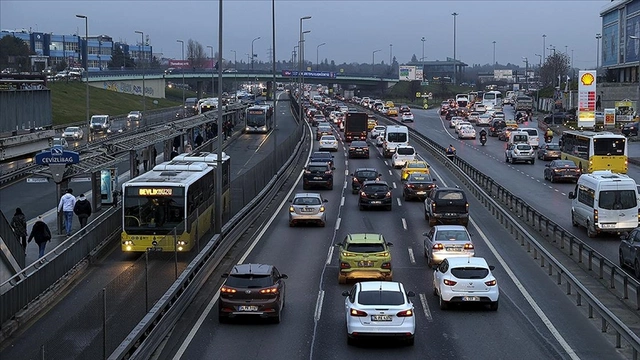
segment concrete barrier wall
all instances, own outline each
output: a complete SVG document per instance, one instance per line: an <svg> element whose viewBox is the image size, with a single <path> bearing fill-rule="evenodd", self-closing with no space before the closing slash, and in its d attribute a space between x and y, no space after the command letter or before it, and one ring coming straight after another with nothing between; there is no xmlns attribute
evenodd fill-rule
<svg viewBox="0 0 640 360"><path fill-rule="evenodd" d="M143 95L142 86L142 80L122 80L118 81L110 81L90 82L90 86L122 93L133 94L141 96ZM165 98L165 79L145 79L145 96L152 98Z"/></svg>

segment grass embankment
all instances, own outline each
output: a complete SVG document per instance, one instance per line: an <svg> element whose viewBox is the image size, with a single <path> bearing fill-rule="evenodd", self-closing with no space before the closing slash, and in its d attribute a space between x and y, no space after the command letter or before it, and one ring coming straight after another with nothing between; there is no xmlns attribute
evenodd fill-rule
<svg viewBox="0 0 640 360"><path fill-rule="evenodd" d="M52 82L47 85L51 90L53 121L54 126L86 121L86 84L79 82ZM127 94L101 89L89 86L90 104L90 115L103 114L107 114L113 116L125 115L132 110L143 110L142 97L137 95ZM164 99L156 99L147 97L146 102L146 111L162 108L177 106L181 105L181 100L175 101ZM157 100L157 104L153 103Z"/></svg>

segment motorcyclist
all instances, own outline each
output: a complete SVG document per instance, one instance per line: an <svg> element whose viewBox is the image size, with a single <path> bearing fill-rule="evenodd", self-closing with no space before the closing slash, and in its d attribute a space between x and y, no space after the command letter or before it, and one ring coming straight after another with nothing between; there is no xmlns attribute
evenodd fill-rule
<svg viewBox="0 0 640 360"><path fill-rule="evenodd" d="M483 146L486 142L487 138L487 131L484 129L483 128L480 132L480 141Z"/></svg>
<svg viewBox="0 0 640 360"><path fill-rule="evenodd" d="M456 152L455 146L454 148L453 145L450 144L448 148L445 151L447 156L452 157L450 156L455 156Z"/></svg>
<svg viewBox="0 0 640 360"><path fill-rule="evenodd" d="M545 139L547 143L551 142L552 139L554 134L553 131L549 128L548 128L545 133Z"/></svg>

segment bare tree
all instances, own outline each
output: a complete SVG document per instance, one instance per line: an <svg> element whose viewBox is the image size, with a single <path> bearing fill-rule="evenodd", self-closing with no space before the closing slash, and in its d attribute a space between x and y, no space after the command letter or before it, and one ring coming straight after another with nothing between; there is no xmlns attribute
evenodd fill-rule
<svg viewBox="0 0 640 360"><path fill-rule="evenodd" d="M543 65L540 72L541 76L541 80L544 87L551 86L557 86L558 82L558 77L563 79L569 74L570 68L570 58L565 54L560 52L556 52L552 55L548 56Z"/></svg>
<svg viewBox="0 0 640 360"><path fill-rule="evenodd" d="M205 52L204 47L199 42L189 38L187 45L187 59L189 60L192 67L199 69L203 68L207 60L207 56Z"/></svg>

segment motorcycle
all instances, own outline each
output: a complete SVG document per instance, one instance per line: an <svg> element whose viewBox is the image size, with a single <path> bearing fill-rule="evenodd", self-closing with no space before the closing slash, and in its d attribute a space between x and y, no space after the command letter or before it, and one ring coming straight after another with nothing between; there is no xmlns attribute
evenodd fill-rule
<svg viewBox="0 0 640 360"><path fill-rule="evenodd" d="M456 151L455 150L451 151L449 151L448 149L446 150L445 151L447 158L448 158L453 161L453 159L454 159L456 155Z"/></svg>
<svg viewBox="0 0 640 360"><path fill-rule="evenodd" d="M480 138L481 145L484 146L487 140L486 136L485 135L481 135Z"/></svg>

